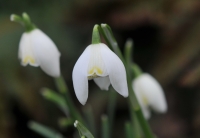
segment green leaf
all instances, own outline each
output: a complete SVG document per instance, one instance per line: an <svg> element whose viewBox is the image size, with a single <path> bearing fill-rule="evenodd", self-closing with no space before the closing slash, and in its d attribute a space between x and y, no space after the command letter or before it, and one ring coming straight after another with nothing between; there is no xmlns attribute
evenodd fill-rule
<svg viewBox="0 0 200 138"><path fill-rule="evenodd" d="M108 117L106 115L102 115L101 119L102 123L102 138L109 138L110 137L109 134L109 130L110 132L109 128Z"/></svg>
<svg viewBox="0 0 200 138"><path fill-rule="evenodd" d="M62 128L67 128L69 126L73 125L73 120L69 118L60 118L58 121L59 126Z"/></svg>
<svg viewBox="0 0 200 138"><path fill-rule="evenodd" d="M133 63L131 66L131 70L133 75L134 75L134 78L136 78L142 74L142 70L140 68L137 64Z"/></svg>
<svg viewBox="0 0 200 138"><path fill-rule="evenodd" d="M131 72L130 68L131 68L129 64L128 66L121 52L115 39L111 29L107 24L101 24L101 26L100 30L104 37L106 42L107 42L109 47L115 52L122 61L124 63L126 70L127 74L127 78L129 94L129 103L131 107L131 112L134 111L137 117L142 129L144 133L147 138L154 138L154 136L150 128L150 127L147 122L143 115L139 104L135 94L132 88L132 79L134 78L130 76Z"/></svg>
<svg viewBox="0 0 200 138"><path fill-rule="evenodd" d="M110 132L109 130L108 135L110 137L112 137L112 134L111 133L113 129L114 120L115 116L115 111L117 98L118 96L117 92L114 92L116 91L112 88L109 93L109 97L107 109L108 117L108 123Z"/></svg>
<svg viewBox="0 0 200 138"><path fill-rule="evenodd" d="M88 127L95 137L96 135L96 129L94 116L93 111L91 105L88 105L84 108L83 113L84 113L87 124Z"/></svg>
<svg viewBox="0 0 200 138"><path fill-rule="evenodd" d="M130 122L126 122L125 127L126 138L134 138L133 131L133 129Z"/></svg>
<svg viewBox="0 0 200 138"><path fill-rule="evenodd" d="M115 38L109 25L105 24L101 24L101 31L108 45L118 56L122 61L124 64L124 59L120 50L117 42Z"/></svg>
<svg viewBox="0 0 200 138"><path fill-rule="evenodd" d="M45 126L33 121L32 121L28 123L28 127L34 131L47 138L65 138L58 132L56 132L56 131Z"/></svg>
<svg viewBox="0 0 200 138"><path fill-rule="evenodd" d="M49 100L53 102L59 106L60 109L61 107L61 109L64 113L68 114L68 107L64 98L65 97L63 97L59 94L55 92L54 91L47 88L43 88L41 91L41 92L45 99Z"/></svg>
<svg viewBox="0 0 200 138"><path fill-rule="evenodd" d="M69 110L70 116L75 122L76 119L81 120L84 124L82 117L75 106L73 102L70 94L68 90L67 84L65 82L64 78L61 76L57 78L55 78L55 82L58 89L61 94L62 94L64 98L63 98L67 107L68 107L66 111L66 108L63 109L63 110L68 116L68 112Z"/></svg>
<svg viewBox="0 0 200 138"><path fill-rule="evenodd" d="M68 89L66 85L63 77L61 76L56 78L55 77L55 81L57 88L58 88L60 93L65 94L67 93Z"/></svg>

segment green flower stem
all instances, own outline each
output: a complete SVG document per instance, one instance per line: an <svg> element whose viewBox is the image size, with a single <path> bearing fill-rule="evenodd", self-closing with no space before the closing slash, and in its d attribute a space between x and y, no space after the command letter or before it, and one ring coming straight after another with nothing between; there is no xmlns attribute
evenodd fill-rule
<svg viewBox="0 0 200 138"><path fill-rule="evenodd" d="M126 122L125 125L125 130L126 138L136 138L138 137L134 137L133 133L133 129L130 122Z"/></svg>
<svg viewBox="0 0 200 138"><path fill-rule="evenodd" d="M134 113L133 118L134 118L133 122L134 120L133 124L134 136L137 138L142 138L142 135L141 128L136 115Z"/></svg>
<svg viewBox="0 0 200 138"><path fill-rule="evenodd" d="M72 118L75 120L77 119L84 123L82 118L80 114L74 104L71 98L70 94L68 90L68 88L62 76L61 76L57 78L55 78L55 82L58 89L61 94L63 94L66 100L67 105L69 110L69 112Z"/></svg>
<svg viewBox="0 0 200 138"><path fill-rule="evenodd" d="M128 39L125 44L124 52L126 64L128 67L126 67L127 73L130 73L129 76L132 78L132 73L131 75L130 71L131 68L127 65L131 65L132 63L132 55L133 43L132 39Z"/></svg>
<svg viewBox="0 0 200 138"><path fill-rule="evenodd" d="M131 116L131 123L133 124L131 124L134 131L132 131L133 134L135 138L142 138L141 128L136 115L134 110L132 110L132 106L130 106L129 105ZM130 100L129 103L131 105Z"/></svg>
<svg viewBox="0 0 200 138"><path fill-rule="evenodd" d="M118 50L118 45L110 28L107 24L101 24L101 27L98 27L99 31L103 36L109 47L111 49L118 55L120 59L122 59L123 64L124 62L123 57L119 49ZM109 100L108 109L109 126L110 131L109 131L107 135L110 137L111 137L112 128L113 126L114 114L117 98L117 93L115 92L110 92Z"/></svg>
<svg viewBox="0 0 200 138"><path fill-rule="evenodd" d="M125 66L127 73L128 91L129 89L129 98L128 96L130 106L131 106L133 111L137 118L144 133L146 137L147 138L154 138L154 137L148 123L147 122L143 115L141 108L139 104L136 96L134 90L133 92L132 83L133 78L130 76L132 76L131 74L132 72L130 70L131 66L132 65L127 63L130 63L131 57L128 57L126 54L127 58L126 58L127 60ZM130 53L129 55L131 55ZM130 112L132 112L131 110Z"/></svg>
<svg viewBox="0 0 200 138"><path fill-rule="evenodd" d="M130 78L132 78L132 74L130 74L131 73L135 74L136 77L136 72L138 76L140 72L141 73L138 66L136 64L132 65L132 57L133 45L133 41L132 39L128 39L125 44L125 48L124 51L125 51L124 53L126 62L128 67L127 68ZM135 113L132 109L132 106L128 106L130 107L131 119L132 124L134 132L134 134L132 134L136 137L134 138L141 138L142 136L141 137L140 125L139 125L137 117ZM132 72L131 71L131 67L133 67ZM138 70L134 70L135 67ZM128 103L131 105L131 102Z"/></svg>
<svg viewBox="0 0 200 138"><path fill-rule="evenodd" d="M132 73L134 76L134 78L136 78L142 74L142 72L140 68L137 64L134 63L134 65L133 63L131 67ZM131 64L130 63L130 65L131 65Z"/></svg>
<svg viewBox="0 0 200 138"><path fill-rule="evenodd" d="M107 112L108 114L109 128L110 131L108 131L108 136L111 137L112 137L112 134L111 134L113 126L114 114L116 106L117 96L119 95L114 91L113 87L109 93L109 98Z"/></svg>
<svg viewBox="0 0 200 138"><path fill-rule="evenodd" d="M88 129L81 123L77 120L76 120L74 124L74 125L78 130L79 134L81 138L83 137L88 138L94 138L94 137Z"/></svg>
<svg viewBox="0 0 200 138"><path fill-rule="evenodd" d="M148 124L146 120L145 122L145 119L141 110L142 109L138 109L136 112L137 118L140 123L141 127L143 130L144 134L146 138L155 138L155 137L152 133L151 129L150 129Z"/></svg>
<svg viewBox="0 0 200 138"><path fill-rule="evenodd" d="M86 107L85 107L83 111L85 115L87 123L89 124L87 125L93 135L96 136L96 129L94 116L92 111L92 107L89 105Z"/></svg>
<svg viewBox="0 0 200 138"><path fill-rule="evenodd" d="M102 129L101 127L102 133L101 131L102 137L103 138L110 138L109 133L110 129L109 128L108 117L105 115L104 114L101 118L102 124Z"/></svg>
<svg viewBox="0 0 200 138"><path fill-rule="evenodd" d="M101 43L100 35L99 32L99 28L98 30L99 26L100 25L95 25L93 29L92 38L92 44L96 44Z"/></svg>
<svg viewBox="0 0 200 138"><path fill-rule="evenodd" d="M141 109L135 94L132 88L131 80L129 76L127 75L128 86L129 92L129 103L132 105L129 105L133 108L132 109L135 113L142 129L146 137L147 138L154 138L154 137L150 128L149 125L144 117Z"/></svg>
<svg viewBox="0 0 200 138"><path fill-rule="evenodd" d="M120 58L123 62L125 66L127 74L127 78L129 94L129 102L131 105L132 109L135 113L137 117L143 131L146 137L147 138L154 138L154 137L150 128L145 118L144 117L139 104L135 94L132 88L132 83L131 83L133 79L131 76L131 73L128 68L130 68L130 65L126 62L125 61L124 57L123 57L121 52L115 39L112 33L112 31L110 27L106 24L101 24L102 31L101 31L105 39L108 44Z"/></svg>
<svg viewBox="0 0 200 138"><path fill-rule="evenodd" d="M67 85L66 85L64 80L62 76L55 78L55 83L60 93L65 94L68 92Z"/></svg>
<svg viewBox="0 0 200 138"><path fill-rule="evenodd" d="M49 128L38 123L33 121L31 121L30 123L29 121L28 127L34 131L38 133L46 138L64 138L60 133L55 131L55 130Z"/></svg>

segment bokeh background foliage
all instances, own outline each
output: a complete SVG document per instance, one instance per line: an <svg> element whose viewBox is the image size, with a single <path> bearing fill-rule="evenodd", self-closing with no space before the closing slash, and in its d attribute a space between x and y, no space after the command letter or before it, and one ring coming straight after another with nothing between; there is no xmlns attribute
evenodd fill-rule
<svg viewBox="0 0 200 138"><path fill-rule="evenodd" d="M72 84L71 72L76 61L86 46L90 44L92 31L94 24L106 23L110 25L121 48L123 50L124 44L128 37L134 39L134 51L133 60L140 65L143 71L151 73L161 84L165 91L169 108L167 114L161 115L153 114L153 116L149 121L152 128L159 138L196 138L200 137L200 89L199 85L200 81L200 17L200 2L197 0L128 0L124 1L120 0L98 0L94 1L84 0L60 0L56 1L50 0L26 0L10 1L0 0L0 7L0 89L0 138L30 138L41 137L27 128L27 121L34 120L58 130L67 136L71 137L75 128L63 128L59 127L58 122L59 118L65 115L52 103L43 99L40 93L41 87L47 87L56 90L53 79L45 74L41 69L28 66L25 68L21 66L17 57L19 41L24 29L18 24L9 21L10 15L13 13L21 15L22 12L27 12L30 16L33 22L53 40L61 52L61 71L69 87L70 92L77 106L81 111L91 105L95 118L96 127L100 129L100 117L103 113L107 113L106 108L108 96L108 92L99 90L95 84L91 81L90 86L88 103L84 107L79 103L75 96ZM119 95L116 108L113 135L114 137L123 137L124 133L123 126L125 121L129 120L129 115L126 100Z"/></svg>

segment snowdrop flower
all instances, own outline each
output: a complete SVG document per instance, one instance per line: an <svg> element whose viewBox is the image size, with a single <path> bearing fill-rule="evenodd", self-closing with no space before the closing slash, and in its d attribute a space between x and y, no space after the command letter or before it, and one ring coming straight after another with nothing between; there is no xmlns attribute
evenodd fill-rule
<svg viewBox="0 0 200 138"><path fill-rule="evenodd" d="M22 35L19 46L18 56L21 61L21 63L23 66L30 65L36 67L40 66L43 71L49 75L53 77L59 77L60 75L60 62L59 64L60 53L57 48L53 41L44 33L40 30L35 27L36 26L32 24L29 17L26 13L23 13L23 18L20 17L16 15L11 15L11 21L17 21L21 23L25 26L26 30Z"/></svg>
<svg viewBox="0 0 200 138"><path fill-rule="evenodd" d="M59 77L60 75L60 62L59 64L60 53L57 48L56 46L50 38L40 30L38 29L34 29L33 31L26 33L28 32L23 33L22 37L21 38L19 46L19 50L18 55L21 60L21 64L25 67L28 63L29 64L36 67L39 66L40 66L43 71L49 75L53 77Z"/></svg>
<svg viewBox="0 0 200 138"><path fill-rule="evenodd" d="M89 80L93 79L96 84L103 90L108 90L110 84L112 84L113 88L120 94L125 97L129 96L128 95L128 92L125 67L122 62L117 55L108 48L108 46L102 43L98 43L96 44L92 44L88 46L79 58L74 67L72 76L73 78L73 83L76 95L81 104L85 104L87 100L88 96L88 80Z"/></svg>
<svg viewBox="0 0 200 138"><path fill-rule="evenodd" d="M163 90L160 85L151 75L147 73L143 73L134 80L133 81L132 85L135 93L140 105L144 115L146 119L149 119L151 114L150 113L150 108L151 108L155 111L159 113L165 113L167 110L167 105Z"/></svg>

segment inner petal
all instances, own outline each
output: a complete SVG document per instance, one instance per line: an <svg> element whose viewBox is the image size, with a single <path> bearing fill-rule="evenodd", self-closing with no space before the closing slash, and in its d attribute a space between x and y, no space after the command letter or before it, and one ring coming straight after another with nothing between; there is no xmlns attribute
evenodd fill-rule
<svg viewBox="0 0 200 138"><path fill-rule="evenodd" d="M101 44L96 44L94 45L95 44L89 46L91 51L91 52L88 68L88 79L91 79L102 76L107 76L108 74L106 69L105 64L102 57L101 48Z"/></svg>
<svg viewBox="0 0 200 138"><path fill-rule="evenodd" d="M146 96L142 95L142 100L145 106L148 106L148 100Z"/></svg>
<svg viewBox="0 0 200 138"><path fill-rule="evenodd" d="M24 57L23 62L22 60L23 64L29 64L27 63L34 64L36 63L34 58L30 56L26 55L28 56Z"/></svg>
<svg viewBox="0 0 200 138"><path fill-rule="evenodd" d="M144 105L148 107L149 105L149 101L144 88L144 85L141 85L144 83L139 83L138 81L138 85L139 93L141 97L141 99Z"/></svg>
<svg viewBox="0 0 200 138"><path fill-rule="evenodd" d="M95 66L93 67L89 70L88 74L94 74L95 73L100 75L103 74L103 71L101 70L102 69L97 66Z"/></svg>

